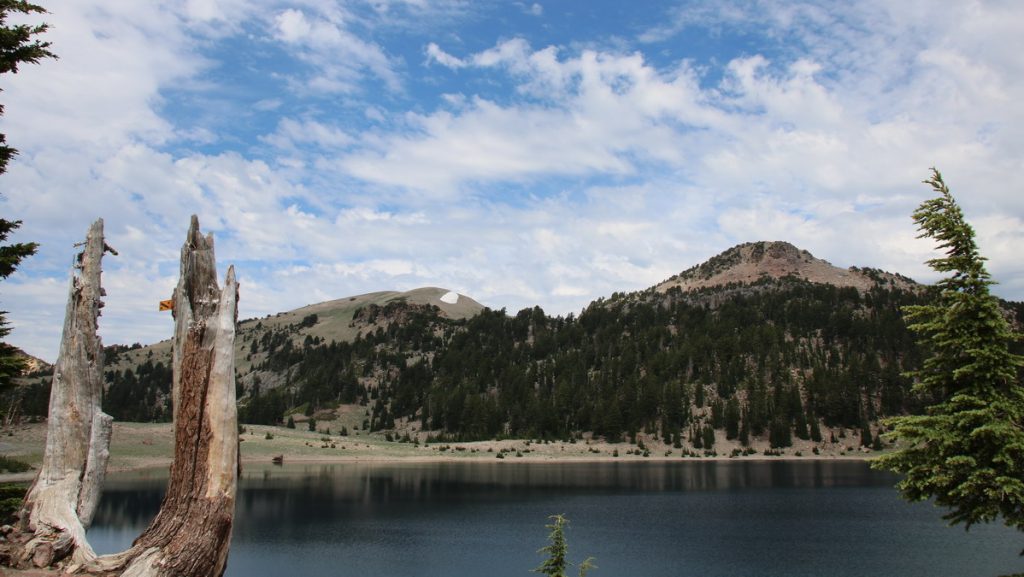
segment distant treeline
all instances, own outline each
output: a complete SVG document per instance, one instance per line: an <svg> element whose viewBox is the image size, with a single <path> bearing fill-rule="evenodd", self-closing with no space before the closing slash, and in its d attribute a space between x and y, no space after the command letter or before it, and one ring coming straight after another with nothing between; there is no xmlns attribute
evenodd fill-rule
<svg viewBox="0 0 1024 577"><path fill-rule="evenodd" d="M548 316L539 308L525 309L514 316L491 309L462 322L445 319L434 308L395 303L365 315L375 321L400 317L349 343L325 343L308 339L299 347L292 329L265 332L252 342L250 353L264 358L254 369L274 373L287 370L287 385L274 391L251 390L242 414L250 422L280 422L282 409L303 405L307 413L356 401L370 407L370 430L391 429L398 418L418 421L424 429L443 432L456 439L507 437L566 438L587 430L614 440L644 430L672 442L706 436L709 429L724 429L730 438L769 435L776 446L787 446L792 436L811 439L820 436L820 424L862 429L882 416L918 410L923 400L910 395L910 383L901 373L918 365L921 355L899 312L901 306L923 302L921 293L881 287L868 292L789 279L689 293L644 291L595 302L578 316Z"/></svg>
<svg viewBox="0 0 1024 577"><path fill-rule="evenodd" d="M344 404L364 404L371 414L364 425L373 431L393 429L397 421L410 421L455 440L509 437L530 438L570 438L587 431L615 440L643 431L673 443L712 441L716 429L745 443L750 437L767 435L775 446L788 446L793 437L820 440L821 426L867 429L882 416L918 411L928 401L911 394L911 383L902 373L917 367L923 355L900 315L901 306L926 302L928 291L879 286L867 292L787 278L690 292L649 290L596 301L579 315L549 316L537 307L511 315L488 309L467 320L448 320L438 308L399 301L358 311L354 320L367 330L352 342L329 342L303 333L318 323L315 314L287 327L252 326L239 333L252 374L238 375L239 412L242 423L283 424L286 413L299 408L309 415ZM132 368L108 372L104 409L121 421L169 421L170 368L149 360ZM1018 325L1024 316L1022 303L1005 303Z"/></svg>

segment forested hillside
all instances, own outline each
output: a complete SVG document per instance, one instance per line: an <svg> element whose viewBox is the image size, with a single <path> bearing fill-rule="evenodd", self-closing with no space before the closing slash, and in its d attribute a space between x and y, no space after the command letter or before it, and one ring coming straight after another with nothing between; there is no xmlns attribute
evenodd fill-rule
<svg viewBox="0 0 1024 577"><path fill-rule="evenodd" d="M903 373L919 364L922 355L902 319L900 308L927 300L928 289L904 277L869 269L838 269L786 243L753 243L739 246L647 290L597 300L578 315L550 316L537 307L513 314L486 309L454 315L429 299L412 299L394 292L372 301L333 301L352 305L343 317L327 306L241 322L236 345L241 420L252 423L283 423L289 414L325 419L341 406L356 405L365 413L364 429L468 440L498 437L573 438L587 432L615 440L645 432L678 446L684 443L700 448L714 442L715 430L744 444L753 437L768 439L773 446L788 446L793 438L820 440L824 427L861 429L864 443L872 441L871 426L882 416L917 411L926 399L915 398ZM170 418L167 346L108 347L106 410L120 420L161 420ZM1022 304L1006 303L1007 315L1023 318ZM346 338L332 338L326 324L344 329Z"/></svg>
<svg viewBox="0 0 1024 577"><path fill-rule="evenodd" d="M397 305L378 314L402 314L404 319L349 343L307 342L295 347L287 334L269 332L253 345L253 353L262 359L255 367L254 383L265 373L287 372L285 387L250 392L245 415L252 421L276 421L287 408L304 404L309 415L345 402L368 405L370 430L389 429L406 420L420 429L445 432L462 439L495 437L566 438L586 430L613 439L645 430L674 443L704 435L707 429L724 429L729 438L769 435L775 445L787 446L791 437L812 438L820 436L820 424L860 428L882 416L916 409L904 372L921 358L901 319L898 308L921 300L919 292L877 287L866 292L790 279L767 279L757 283L695 293L644 291L595 302L578 316L550 317L537 307L511 316L491 309L458 323L439 318L429 309Z"/></svg>

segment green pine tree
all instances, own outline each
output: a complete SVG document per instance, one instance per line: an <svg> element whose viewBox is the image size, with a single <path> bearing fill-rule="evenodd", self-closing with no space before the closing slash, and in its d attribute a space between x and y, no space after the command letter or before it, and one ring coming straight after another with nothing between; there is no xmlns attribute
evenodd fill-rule
<svg viewBox="0 0 1024 577"><path fill-rule="evenodd" d="M42 7L23 0L0 0L0 74L17 73L19 65L26 63L35 64L46 58L57 58L49 49L50 43L34 38L48 30L48 24L32 25L8 25L7 18L11 13L32 14L42 14L47 12ZM0 279L5 279L13 272L23 259L34 254L38 246L35 242L0 245ZM0 390L6 388L14 377L20 374L24 367L24 362L15 347L0 341ZM0 174L5 173L9 161L17 154L17 150L7 145L5 135L0 132ZM0 242L6 241L9 235L23 224L18 220L0 219ZM5 318L6 312L0 310L0 339L5 338L11 331ZM0 104L0 116L5 111Z"/></svg>
<svg viewBox="0 0 1024 577"><path fill-rule="evenodd" d="M715 434L715 430L710 424L706 424L702 431L703 439L703 445L706 450L713 450L716 439Z"/></svg>
<svg viewBox="0 0 1024 577"><path fill-rule="evenodd" d="M735 439L739 436L740 422L740 406L736 397L731 397L726 405L724 418L725 422L726 437L729 441Z"/></svg>
<svg viewBox="0 0 1024 577"><path fill-rule="evenodd" d="M565 571L569 565L567 558L568 547L564 532L565 527L569 521L561 514L549 516L553 523L544 526L550 530L548 538L550 544L537 551L547 555L547 559L539 566L531 571L554 577L566 577ZM579 577L584 577L589 570L595 568L593 557L589 557L579 565Z"/></svg>
<svg viewBox="0 0 1024 577"><path fill-rule="evenodd" d="M25 63L36 64L46 58L57 58L49 49L51 43L39 41L35 37L46 32L49 28L48 24L30 25L26 24L8 25L7 18L10 13L33 14L45 14L46 10L40 6L21 0L0 0L0 74L17 73L19 65ZM17 154L17 150L7 145L5 135L0 134L0 174L5 172L9 160ZM0 107L0 115L4 109Z"/></svg>
<svg viewBox="0 0 1024 577"><path fill-rule="evenodd" d="M819 423L817 417L812 412L808 419L810 422L810 437L813 442L818 443L822 441L822 437Z"/></svg>
<svg viewBox="0 0 1024 577"><path fill-rule="evenodd" d="M860 442L861 446L868 447L872 446L873 438L869 423L865 420L861 425L861 438Z"/></svg>
<svg viewBox="0 0 1024 577"><path fill-rule="evenodd" d="M742 415L739 433L739 440L742 446L746 447L750 445L749 424L749 420L747 411L743 410Z"/></svg>
<svg viewBox="0 0 1024 577"><path fill-rule="evenodd" d="M1008 345L1020 336L1013 333L988 287L993 284L974 240L974 233L938 171L933 168L931 178L925 181L939 196L924 202L912 215L923 237L935 239L946 255L927 262L934 270L951 275L936 283L938 294L931 304L907 307L905 312L912 330L918 333L930 353L920 369L911 373L916 393L936 399L923 415L898 416L887 423L895 428L890 437L899 442L900 449L873 462L875 467L889 469L905 476L898 486L904 498L915 501L933 498L937 504L950 509L944 517L952 524L964 523L967 528L978 522L992 522L1001 516L1006 525L1024 530L1024 390L1017 375L1024 358L1010 352Z"/></svg>

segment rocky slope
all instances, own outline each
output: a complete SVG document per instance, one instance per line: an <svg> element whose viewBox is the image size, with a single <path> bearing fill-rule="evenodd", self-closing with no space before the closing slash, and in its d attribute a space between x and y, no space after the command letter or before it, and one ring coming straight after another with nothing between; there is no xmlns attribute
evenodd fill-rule
<svg viewBox="0 0 1024 577"><path fill-rule="evenodd" d="M390 303L406 303L410 305L436 307L442 317L456 320L468 318L483 310L484 306L470 297L437 287L425 287L407 291L382 291L327 301L263 317L240 321L236 337L236 366L241 373L253 365L247 353L250 341L265 331L282 331L290 334L294 344L301 344L308 336L325 341L349 342L358 335L369 333L388 323L388 319L380 318L369 322L364 318L356 318L360 310L386 306ZM139 347L111 347L105 362L105 370L122 370L148 361L170 364L170 339L150 345Z"/></svg>
<svg viewBox="0 0 1024 577"><path fill-rule="evenodd" d="M809 252L782 241L767 242L763 241L737 245L699 265L692 267L654 287L657 292L663 293L677 287L684 292L700 289L738 284L750 284L767 279L780 279L792 277L815 283L826 284L842 288L853 287L863 292L877 286L907 290L917 286L915 282L906 277L873 269L852 267L848 269L839 268L824 260L816 258Z"/></svg>

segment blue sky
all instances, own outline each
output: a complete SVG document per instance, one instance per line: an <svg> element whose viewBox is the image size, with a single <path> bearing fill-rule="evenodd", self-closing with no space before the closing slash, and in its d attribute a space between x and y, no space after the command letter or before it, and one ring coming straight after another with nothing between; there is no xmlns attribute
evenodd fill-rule
<svg viewBox="0 0 1024 577"><path fill-rule="evenodd" d="M100 328L106 343L154 342L170 336L171 318L155 310L176 284L178 252L192 213L215 235L221 271L235 263L241 283L240 315L247 318L370 291L442 286L512 312L535 304L556 315L578 311L597 296L645 288L743 241L786 240L840 266L872 266L934 281L923 261L935 255L930 241L918 239L909 214L930 192L920 181L938 165L973 223L1002 297L1024 300L1024 268L1018 254L1024 235L1024 195L1017 177L1024 165L1024 4L1013 1L888 2L473 2L454 0L303 1L299 0L49 0L49 38L60 58L0 79L5 113L0 128L22 153L0 179L1 214L25 221L15 240L41 242L41 251L0 287L0 303L15 327L9 341L51 361L59 341L72 248L97 216L105 219L108 242L121 253L104 261L108 298Z"/></svg>

